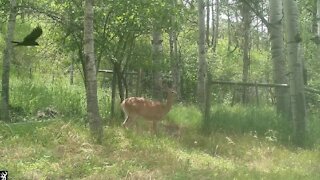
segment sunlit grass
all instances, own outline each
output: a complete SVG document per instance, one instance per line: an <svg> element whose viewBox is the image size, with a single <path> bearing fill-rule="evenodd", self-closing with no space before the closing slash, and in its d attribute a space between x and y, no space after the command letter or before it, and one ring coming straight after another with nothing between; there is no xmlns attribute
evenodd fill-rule
<svg viewBox="0 0 320 180"><path fill-rule="evenodd" d="M201 124L201 118L202 116L200 112L196 106L192 106L192 105L187 106L182 104L177 104L172 108L168 115L168 120L178 124L185 127L194 128L199 128Z"/></svg>
<svg viewBox="0 0 320 180"><path fill-rule="evenodd" d="M216 132L209 135L194 132L193 137L188 133L181 134L179 139L163 135L157 136L146 133L138 133L118 127L106 127L103 145L92 144L88 129L81 125L60 120L56 120L49 123L32 124L34 128L25 128L23 134L21 125L9 124L11 131L6 138L0 136L0 162L0 169L8 170L12 179L23 179L27 178L36 179L56 178L61 179L77 179L81 178L98 179L190 179L297 179L318 179L320 175L320 166L318 162L320 158L319 148L305 149L299 149L283 146L278 142L270 141L267 137L240 133L228 134L221 132Z"/></svg>
<svg viewBox="0 0 320 180"><path fill-rule="evenodd" d="M210 120L204 123L200 112L195 105L175 104L162 122L168 126L160 127L157 136L143 129L141 133L134 130L127 130L118 126L106 126L102 145L93 144L89 130L83 121L85 113L85 100L83 87L75 85L71 86L67 83L36 82L27 80L23 81L12 78L12 103L18 116L17 120L21 123L10 124L0 123L0 169L8 170L12 179L134 179L320 179L320 168L319 164L320 154L319 130L320 124L318 115L313 114L308 116L309 121L308 142L312 145L305 149L298 149L291 145L290 140L291 130L290 123L277 115L272 107L251 107L214 105L211 110ZM59 113L58 118L41 122L35 117L37 111L49 106L56 108ZM108 121L110 98L99 89L99 103L105 104L101 110ZM170 131L180 131L177 133L167 133L166 128ZM120 108L116 107L117 113L120 114ZM119 119L115 121L123 121Z"/></svg>
<svg viewBox="0 0 320 180"><path fill-rule="evenodd" d="M71 86L66 83L56 82L41 82L41 78L39 81L33 81L27 78L23 80L14 78L12 78L11 88L12 88L11 94L11 99L12 113L16 113L19 117L15 117L14 121L30 121L30 119L36 116L37 112L43 110L44 108L51 107L59 112L60 115L69 117L75 115L79 117L83 116L85 112L85 93L83 88L78 86ZM19 112L15 112L18 108Z"/></svg>
<svg viewBox="0 0 320 180"><path fill-rule="evenodd" d="M238 133L249 133L254 134L258 136L265 136L270 138L276 141L288 142L292 133L291 128L292 130L291 124L289 121L277 115L276 111L271 107L263 106L259 107L251 106L243 106L237 105L232 107L228 106L219 106L217 105L212 108L210 119L206 121L204 121L202 125L204 130L208 133L213 132Z"/></svg>

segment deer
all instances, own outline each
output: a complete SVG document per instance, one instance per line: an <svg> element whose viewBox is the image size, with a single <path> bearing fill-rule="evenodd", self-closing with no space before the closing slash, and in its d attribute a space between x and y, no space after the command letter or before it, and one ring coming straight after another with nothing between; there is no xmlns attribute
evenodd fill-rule
<svg viewBox="0 0 320 180"><path fill-rule="evenodd" d="M165 102L154 101L150 99L147 99L143 97L130 97L124 100L121 104L122 109L125 114L126 118L122 124L125 128L127 128L139 117L145 120L150 121L152 122L153 132L155 133L157 129L157 123L161 121L166 114L170 111L173 104L176 96L176 92L172 89L166 88L167 94L167 98Z"/></svg>

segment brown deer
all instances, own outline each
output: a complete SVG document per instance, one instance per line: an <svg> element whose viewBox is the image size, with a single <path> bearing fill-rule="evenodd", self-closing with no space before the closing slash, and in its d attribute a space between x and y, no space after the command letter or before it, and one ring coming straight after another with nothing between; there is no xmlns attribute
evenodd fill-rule
<svg viewBox="0 0 320 180"><path fill-rule="evenodd" d="M155 101L141 97L130 97L124 100L121 104L122 109L124 112L126 116L124 123L123 121L123 126L127 128L132 123L139 117L140 117L148 121L152 121L153 128L153 132L156 132L157 127L157 123L162 120L162 119L170 110L174 101L176 95L175 91L171 89L167 89L167 98L166 102L163 103L158 101Z"/></svg>

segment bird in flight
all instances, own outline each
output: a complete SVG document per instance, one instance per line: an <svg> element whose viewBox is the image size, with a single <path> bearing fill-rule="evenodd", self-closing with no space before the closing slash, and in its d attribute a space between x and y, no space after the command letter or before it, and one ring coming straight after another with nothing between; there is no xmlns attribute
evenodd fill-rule
<svg viewBox="0 0 320 180"><path fill-rule="evenodd" d="M36 41L41 35L42 34L42 30L40 26L37 26L37 27L33 29L31 33L26 36L23 40L23 41L20 42L16 41L12 41L12 43L15 43L17 47L18 46L36 46L40 45Z"/></svg>

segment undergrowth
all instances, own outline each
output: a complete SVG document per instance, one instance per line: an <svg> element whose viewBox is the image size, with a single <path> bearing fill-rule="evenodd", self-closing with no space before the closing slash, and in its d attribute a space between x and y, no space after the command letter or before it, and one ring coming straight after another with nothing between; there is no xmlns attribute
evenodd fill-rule
<svg viewBox="0 0 320 180"><path fill-rule="evenodd" d="M67 81L63 81L59 80L55 81L51 81L44 78L39 78L38 82L28 78L23 79L19 79L15 77L12 77L11 80L10 103L12 122L29 121L34 121L37 117L37 113L43 111L47 108L50 108L58 112L57 116L62 117L77 117L75 120L83 122L85 117L86 109L86 105L85 90L81 84L70 85ZM105 90L99 89L99 102L101 106L100 111L102 117L105 118L109 115L110 103L110 99Z"/></svg>
<svg viewBox="0 0 320 180"><path fill-rule="evenodd" d="M4 169L9 171L10 178L15 179L115 179L320 179L320 167L318 161L320 154L319 148L304 149L287 148L277 142L271 141L264 137L260 137L250 134L228 134L221 132L217 132L207 135L195 132L192 136L186 132L181 134L177 139L164 134L157 136L146 133L138 133L118 127L105 127L104 141L102 145L93 144L87 128L73 121L54 120L46 122L37 122L32 124L32 128L24 123L10 124L2 131L9 131L6 137L0 135L0 169Z"/></svg>
<svg viewBox="0 0 320 180"><path fill-rule="evenodd" d="M272 107L263 106L261 107L250 106L248 107L238 105L233 107L221 106L214 106L212 111L211 116L209 121L204 121L203 125L203 129L208 131L208 129L211 131L221 131L235 133L250 133L258 135L263 136L267 135L271 137L275 137L279 140L284 141L288 141L292 133L289 129L292 129L291 125L289 121L279 116Z"/></svg>
<svg viewBox="0 0 320 180"><path fill-rule="evenodd" d="M214 105L211 110L211 114L209 119L204 121L198 108L192 105L176 104L169 113L166 118L168 122L180 125L180 127L192 129L190 133L194 131L200 131L207 134L214 132L233 133L249 133L258 136L267 136L274 140L288 144L291 140L292 132L292 125L289 121L278 116L273 107L267 106L243 106L237 105L232 107L224 105ZM11 79L11 90L10 99L12 122L25 122L39 120L38 114L48 107L58 112L54 117L70 118L78 122L85 124L86 105L85 98L85 92L80 80L77 84L71 85L66 81L59 80L55 81L51 81L44 77L37 77L38 81L35 81L28 78L20 79L13 76ZM319 144L320 128L320 123L318 119L318 115L311 114L307 116L309 120L308 133L308 145ZM111 122L110 118L110 105L111 101L108 90L99 88L98 94L101 114L106 123ZM119 106L115 106L117 117L121 114Z"/></svg>
<svg viewBox="0 0 320 180"><path fill-rule="evenodd" d="M118 126L105 126L103 144L99 145L93 143L88 129L83 121L85 114L85 93L82 85L72 85L55 82L11 79L11 113L15 116L13 121L20 122L10 124L0 123L0 170L8 170L12 179L147 179L320 179L320 167L318 161L320 157L320 122L317 114L309 114L308 135L307 141L310 146L305 149L298 149L291 145L291 131L290 122L276 115L272 107L213 106L209 120L204 121L197 107L183 104L176 104L165 118L163 127L157 136L145 132L139 133L133 130L126 130ZM100 111L105 120L109 118L110 97L105 94L104 90L99 89L99 103L103 105ZM47 121L37 121L37 112L47 107L51 107L59 112L56 117ZM118 106L116 111L120 111Z"/></svg>
<svg viewBox="0 0 320 180"><path fill-rule="evenodd" d="M29 117L36 116L37 112L47 107L52 107L57 110L60 114L64 116L69 117L76 115L80 116L84 115L85 111L85 94L83 88L78 86L71 86L68 84L64 84L60 82L54 82L48 81L44 82L29 80L31 79L19 80L12 77L12 86L11 97L10 101L13 108L13 114L15 109L21 109L21 112L17 114L25 117Z"/></svg>

